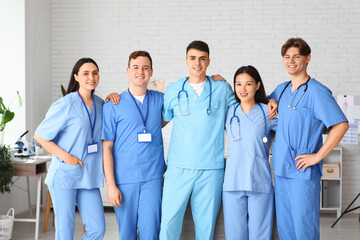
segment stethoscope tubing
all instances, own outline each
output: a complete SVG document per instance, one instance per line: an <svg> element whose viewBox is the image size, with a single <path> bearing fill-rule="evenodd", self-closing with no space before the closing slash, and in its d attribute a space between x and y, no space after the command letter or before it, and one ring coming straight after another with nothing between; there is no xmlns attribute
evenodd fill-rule
<svg viewBox="0 0 360 240"><path fill-rule="evenodd" d="M189 77L186 77L186 78L182 85L182 89L178 92L178 101L179 111L179 115L188 115L188 108L189 104L188 95L187 91L184 89L185 87L186 82L188 82ZM181 112L180 105L180 97L181 93L185 93L187 102L186 112L184 113ZM211 113L211 106L212 90L212 86L211 81L208 76L206 76L206 80L208 80L210 85L209 102L208 108L207 110L207 114L210 115Z"/></svg>
<svg viewBox="0 0 360 240"><path fill-rule="evenodd" d="M297 88L295 93L289 105L288 106L288 107L293 109L296 110L296 108L299 102L302 98L303 96L306 92L308 88L308 83L311 78L310 75L306 82L302 84ZM293 101L297 94L299 90L302 86L305 86L305 88L302 94L298 100L295 105L292 106ZM279 106L281 98L283 94L289 85L290 85L291 81L289 81L284 88L281 93L279 97L278 104Z"/></svg>
<svg viewBox="0 0 360 240"><path fill-rule="evenodd" d="M236 141L240 139L240 120L238 116L237 117L236 112L237 108L241 105L240 104L239 102L235 107L233 112L233 116L230 119L230 130L232 141ZM266 136L267 132L267 128L266 119L265 113L260 103L257 103L257 104L260 108L262 112L264 120L264 130L265 130L263 139L262 139L264 143L267 143L268 140ZM236 119L238 124L239 132L239 133L238 137L234 138L232 128L232 123L234 119Z"/></svg>

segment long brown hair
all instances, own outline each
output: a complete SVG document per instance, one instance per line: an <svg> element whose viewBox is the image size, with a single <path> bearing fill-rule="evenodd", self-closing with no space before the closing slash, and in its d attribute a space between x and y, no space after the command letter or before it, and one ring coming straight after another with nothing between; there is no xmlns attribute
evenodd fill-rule
<svg viewBox="0 0 360 240"><path fill-rule="evenodd" d="M79 70L83 64L88 63L93 63L97 68L99 71L99 68L97 64L93 59L89 58L80 58L75 64L72 70L66 94L77 91L79 88L79 84L75 79L74 74L78 75ZM94 91L95 90L92 90L92 94Z"/></svg>

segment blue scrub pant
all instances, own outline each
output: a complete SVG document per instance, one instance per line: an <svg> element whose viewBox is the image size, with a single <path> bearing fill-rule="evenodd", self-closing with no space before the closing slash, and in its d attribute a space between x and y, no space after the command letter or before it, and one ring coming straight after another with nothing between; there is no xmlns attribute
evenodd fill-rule
<svg viewBox="0 0 360 240"><path fill-rule="evenodd" d="M277 226L280 239L305 240L303 239L312 240L320 240L319 225L320 197L320 175L318 170L316 167L312 167L311 180L300 180L277 176L274 176L275 184L275 198L276 210Z"/></svg>
<svg viewBox="0 0 360 240"><path fill-rule="evenodd" d="M182 224L185 212L189 199L191 207L193 219L195 224L196 240L209 240L213 239L216 219L221 203L221 195L224 173L224 169L208 170L199 170L179 168L171 166L168 166L165 176L163 193L162 214L160 237L161 240L171 240L169 239L179 240L182 228Z"/></svg>
<svg viewBox="0 0 360 240"><path fill-rule="evenodd" d="M157 179L141 183L123 184L117 185L122 195L122 207L114 207L118 224L119 234L119 240L137 240L137 230L139 231L139 240L155 240L159 239L161 208L161 204L163 179L162 177Z"/></svg>
<svg viewBox="0 0 360 240"><path fill-rule="evenodd" d="M55 240L69 240L74 238L75 216L75 205L77 205L85 227L86 231L82 239L85 240L98 240L103 239L105 232L105 218L103 205L99 189L62 189L58 185L56 180L53 187L49 187L55 214L55 227L56 231L55 236Z"/></svg>
<svg viewBox="0 0 360 240"><path fill-rule="evenodd" d="M224 223L226 239L237 240L246 240L250 239L257 240L271 240L272 238L273 215L274 211L274 193L261 193L249 191L223 191L223 203Z"/></svg>

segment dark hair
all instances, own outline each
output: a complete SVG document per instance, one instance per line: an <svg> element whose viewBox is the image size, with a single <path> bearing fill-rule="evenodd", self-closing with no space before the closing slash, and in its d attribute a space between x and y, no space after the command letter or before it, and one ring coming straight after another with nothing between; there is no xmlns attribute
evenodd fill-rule
<svg viewBox="0 0 360 240"><path fill-rule="evenodd" d="M246 66L243 66L241 67L235 72L234 77L234 86L235 98L237 102L240 102L240 100L236 93L235 89L236 83L236 77L241 74L243 73L247 73L249 75L255 80L256 84L260 82L260 86L258 90L256 91L255 96L255 102L258 103L262 103L267 104L268 102L265 91L263 83L259 73L256 68L250 65Z"/></svg>
<svg viewBox="0 0 360 240"><path fill-rule="evenodd" d="M287 50L292 47L298 48L299 50L300 55L307 56L311 54L311 49L309 45L301 38L289 38L282 47L281 50L281 55L284 56Z"/></svg>
<svg viewBox="0 0 360 240"><path fill-rule="evenodd" d="M150 67L152 70L152 59L150 55L147 51L143 51L141 50L139 51L135 51L129 55L128 66L129 67L130 67L130 63L131 59L136 59L141 56L143 57L147 57L150 61Z"/></svg>
<svg viewBox="0 0 360 240"><path fill-rule="evenodd" d="M93 59L89 58L80 58L75 64L72 70L66 94L77 91L79 88L79 84L75 79L74 74L78 75L79 71L79 70L83 64L88 63L93 63L97 68L99 71L99 68L97 64ZM95 90L92 90L92 94L94 91Z"/></svg>
<svg viewBox="0 0 360 240"><path fill-rule="evenodd" d="M186 55L190 49L194 49L205 52L209 55L210 55L209 47L207 43L204 42L199 40L195 40L190 43L186 49Z"/></svg>

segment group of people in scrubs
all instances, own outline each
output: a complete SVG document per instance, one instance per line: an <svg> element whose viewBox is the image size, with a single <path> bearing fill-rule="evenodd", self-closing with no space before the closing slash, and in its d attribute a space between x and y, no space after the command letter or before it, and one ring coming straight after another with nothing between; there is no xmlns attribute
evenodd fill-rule
<svg viewBox="0 0 360 240"><path fill-rule="evenodd" d="M73 239L74 231L75 205L77 205L86 230L83 239L102 239L105 232L105 218L99 189L106 181L108 200L114 206L119 232L119 239L179 239L186 207L190 203L197 239L213 239L216 219L222 200L224 212L225 239L271 239L274 209L274 192L277 224L280 239L319 239L319 206L321 167L322 160L340 141L348 128L347 120L327 88L307 74L307 66L311 59L311 49L302 38L291 38L284 44L281 51L285 68L290 75L290 81L279 85L272 94L266 96L263 83L259 73L253 66L241 66L234 75L234 92L228 82L215 80L205 73L210 63L210 49L204 41L193 41L187 47L185 61L189 72L188 76L168 85L165 94L147 89L148 82L153 73L152 60L147 51L137 51L130 54L127 70L129 78L129 88L121 94L110 94L111 102L106 103L93 93L99 81L99 69L94 60L87 58L80 59L74 66L66 95L51 106L44 120L37 129L34 137L53 157L45 182L48 186L53 200L55 215L56 239ZM165 166L161 128L173 119L173 125L168 155ZM269 153L273 132L276 132L273 147L273 163L275 188L272 183ZM226 163L224 159L224 129L226 130L229 146ZM324 125L331 129L328 139L323 145L321 137Z"/></svg>

